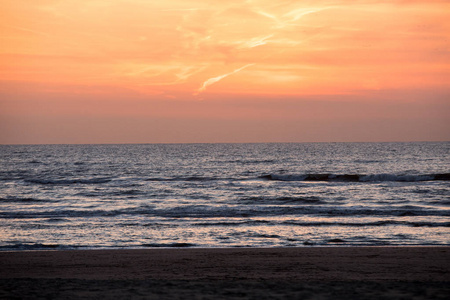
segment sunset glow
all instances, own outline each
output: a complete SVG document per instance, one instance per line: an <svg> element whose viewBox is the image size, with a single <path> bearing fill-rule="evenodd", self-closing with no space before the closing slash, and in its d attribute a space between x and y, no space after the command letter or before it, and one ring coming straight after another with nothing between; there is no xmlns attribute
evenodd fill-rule
<svg viewBox="0 0 450 300"><path fill-rule="evenodd" d="M164 142L270 142L450 140L450 3L446 1L281 1L255 0L251 1L181 0L150 1L138 0L95 0L91 1L57 0L6 0L1 2L0 37L0 143L141 143Z"/></svg>

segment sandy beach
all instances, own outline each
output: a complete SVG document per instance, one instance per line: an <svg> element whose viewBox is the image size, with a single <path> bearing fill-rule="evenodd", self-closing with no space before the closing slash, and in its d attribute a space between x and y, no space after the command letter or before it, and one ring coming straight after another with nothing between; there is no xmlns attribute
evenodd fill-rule
<svg viewBox="0 0 450 300"><path fill-rule="evenodd" d="M197 248L181 249L88 250L66 251L32 251L0 252L0 298L41 298L66 299L103 297L108 298L157 299L197 298L250 299L262 298L343 299L381 299L446 299L450 294L450 247L307 247L301 248L223 248L203 249Z"/></svg>

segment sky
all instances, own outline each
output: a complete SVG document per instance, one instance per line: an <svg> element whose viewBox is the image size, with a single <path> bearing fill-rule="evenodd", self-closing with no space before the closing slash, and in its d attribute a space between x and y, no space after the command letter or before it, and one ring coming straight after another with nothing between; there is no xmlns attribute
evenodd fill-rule
<svg viewBox="0 0 450 300"><path fill-rule="evenodd" d="M179 0L0 0L0 144L146 143L284 142L450 141L450 1L418 0L367 1Z"/></svg>

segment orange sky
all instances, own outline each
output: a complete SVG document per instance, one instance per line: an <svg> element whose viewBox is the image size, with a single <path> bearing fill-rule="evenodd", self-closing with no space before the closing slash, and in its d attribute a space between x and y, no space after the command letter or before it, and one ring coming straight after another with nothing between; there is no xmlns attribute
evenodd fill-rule
<svg viewBox="0 0 450 300"><path fill-rule="evenodd" d="M446 1L368 1L170 0L159 1L139 0L98 0L86 1L64 0L0 0L0 143L138 143L181 142L296 142L319 141L401 141L450 140L450 3Z"/></svg>

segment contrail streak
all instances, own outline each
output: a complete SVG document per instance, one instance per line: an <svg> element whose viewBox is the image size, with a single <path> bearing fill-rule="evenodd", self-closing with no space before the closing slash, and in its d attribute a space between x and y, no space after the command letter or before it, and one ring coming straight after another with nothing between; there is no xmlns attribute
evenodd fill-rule
<svg viewBox="0 0 450 300"><path fill-rule="evenodd" d="M246 68L251 66L255 64L248 64L244 66L233 71L229 73L224 74L216 77L211 78L205 81L198 91L199 93L204 91L206 88L207 87L223 79L224 78L234 74L241 71Z"/></svg>

